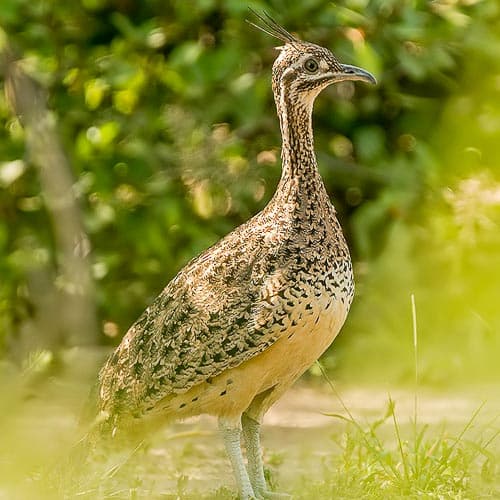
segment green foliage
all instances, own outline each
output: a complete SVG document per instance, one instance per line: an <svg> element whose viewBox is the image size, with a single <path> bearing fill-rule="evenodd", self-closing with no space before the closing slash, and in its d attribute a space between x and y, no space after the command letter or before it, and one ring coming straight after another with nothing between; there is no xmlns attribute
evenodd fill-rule
<svg viewBox="0 0 500 500"><path fill-rule="evenodd" d="M60 134L74 170L76 192L93 248L92 257L103 340L115 343L140 312L185 262L262 208L272 194L279 175L279 133L270 91L270 72L276 41L246 25L246 3L224 0L117 2L109 0L30 2L23 0L2 0L2 29L24 55L23 66L49 90L49 105L57 116ZM410 291L422 305L423 337L443 346L454 344L458 372L471 346L478 355L500 351L494 285L498 280L498 154L496 144L500 123L498 100L500 10L495 0L469 2L372 0L310 0L283 7L281 2L251 2L252 8L269 10L283 25L307 39L332 48L340 59L375 72L380 84L374 89L346 82L324 93L318 101L315 112L316 147L323 176L343 221L357 265L358 299L333 362L344 363L346 377L380 352L386 368L405 350L400 339ZM52 225L35 170L25 152L25 131L9 112L3 94L0 101L0 351L15 344L32 322L42 348L45 326L39 322L47 283L58 282ZM434 374L443 357L428 358L430 380L444 376ZM386 375L405 378L403 363Z"/></svg>
<svg viewBox="0 0 500 500"><path fill-rule="evenodd" d="M486 496L494 496L499 492L489 472L497 467L495 455L490 448L500 433L485 426L474 438L468 435L481 409L475 412L455 438L444 426L440 432L430 431L428 425L422 426L409 438L404 434L411 434L413 425L405 431L399 423L395 409L395 402L389 398L385 415L363 427L354 417L331 416L347 420L346 430L336 442L341 453L333 455L325 465L325 480L315 485L305 485L300 498L330 498L334 495L339 498L476 498ZM392 440L387 434L391 426L393 434Z"/></svg>

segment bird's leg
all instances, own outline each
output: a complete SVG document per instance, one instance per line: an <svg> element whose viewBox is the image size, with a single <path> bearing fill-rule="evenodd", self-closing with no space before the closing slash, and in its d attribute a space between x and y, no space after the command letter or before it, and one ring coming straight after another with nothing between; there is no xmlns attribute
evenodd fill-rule
<svg viewBox="0 0 500 500"><path fill-rule="evenodd" d="M260 439L260 429L261 425L259 421L244 413L242 416L242 426L246 449L248 466L248 471L251 483L258 498L263 499L286 499L291 498L289 494L270 492L267 487L264 472Z"/></svg>
<svg viewBox="0 0 500 500"><path fill-rule="evenodd" d="M267 489L263 467L262 453L260 441L260 430L261 424L244 413L241 420L247 456L248 466L248 471L251 483L256 493L261 494Z"/></svg>
<svg viewBox="0 0 500 500"><path fill-rule="evenodd" d="M219 418L219 429L222 435L227 453L230 460L239 491L241 500L253 500L257 499L250 481L247 470L244 463L241 447L241 427L238 421L235 425L234 421Z"/></svg>

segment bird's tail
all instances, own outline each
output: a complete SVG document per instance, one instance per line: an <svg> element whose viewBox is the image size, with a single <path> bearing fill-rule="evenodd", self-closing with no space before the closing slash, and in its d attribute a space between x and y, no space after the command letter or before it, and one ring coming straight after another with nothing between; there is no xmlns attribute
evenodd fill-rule
<svg viewBox="0 0 500 500"><path fill-rule="evenodd" d="M145 434L139 426L135 425L135 419L131 419L113 410L107 411L102 409L99 404L97 383L91 390L79 420L79 435L75 437L74 445L61 456L54 463L47 466L44 475L53 498L77 498L83 496L87 498L96 498L100 496L103 485L113 480L120 470L126 471L124 467L142 446Z"/></svg>
<svg viewBox="0 0 500 500"><path fill-rule="evenodd" d="M83 491L87 491L96 470L96 465L104 455L102 424L95 422L81 430L73 445L68 449L52 463L47 465L43 473L45 482L55 498L61 498L76 497Z"/></svg>

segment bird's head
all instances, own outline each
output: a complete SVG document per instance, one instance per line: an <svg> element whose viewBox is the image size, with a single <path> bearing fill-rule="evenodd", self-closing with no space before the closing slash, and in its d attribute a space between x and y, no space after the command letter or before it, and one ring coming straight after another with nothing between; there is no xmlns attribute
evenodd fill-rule
<svg viewBox="0 0 500 500"><path fill-rule="evenodd" d="M264 26L251 24L284 42L283 46L277 47L280 53L273 66L273 89L276 96L285 96L289 99L311 105L317 95L326 87L331 84L348 80L357 80L375 84L376 80L372 74L365 70L352 65L342 64L330 50L312 43L301 41L278 24L266 14L266 18L254 12Z"/></svg>

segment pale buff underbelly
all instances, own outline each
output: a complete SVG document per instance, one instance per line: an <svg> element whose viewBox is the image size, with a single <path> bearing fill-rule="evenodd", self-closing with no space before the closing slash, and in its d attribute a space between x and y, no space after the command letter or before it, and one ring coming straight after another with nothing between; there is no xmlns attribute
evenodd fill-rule
<svg viewBox="0 0 500 500"><path fill-rule="evenodd" d="M276 399L302 375L321 355L333 341L344 323L349 308L340 301L333 301L329 297L330 305L325 301L318 301L313 309L308 310L297 308L293 311L291 319L296 319L297 325L289 327L272 346L236 367L228 370L209 381L195 386L185 393L169 397L157 406L156 410L164 414L166 418L185 418L193 415L205 413L237 421L256 396L272 388L276 395Z"/></svg>

